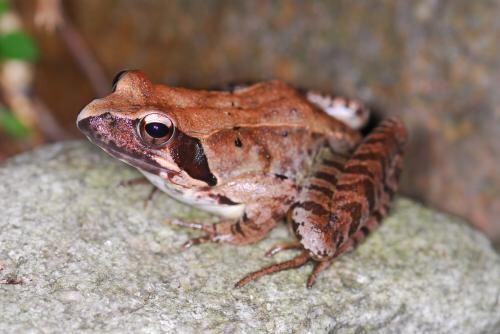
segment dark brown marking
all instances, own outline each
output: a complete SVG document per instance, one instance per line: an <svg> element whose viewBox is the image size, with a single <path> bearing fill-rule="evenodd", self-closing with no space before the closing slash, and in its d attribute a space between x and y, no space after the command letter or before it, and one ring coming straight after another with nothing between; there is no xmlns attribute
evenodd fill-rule
<svg viewBox="0 0 500 334"><path fill-rule="evenodd" d="M333 191L325 187L312 184L306 187L308 189L317 191L322 193L329 198L333 196Z"/></svg>
<svg viewBox="0 0 500 334"><path fill-rule="evenodd" d="M337 169L340 171L342 171L344 167L344 164L340 162L332 160L328 160L324 159L322 163L325 165L336 168Z"/></svg>
<svg viewBox="0 0 500 334"><path fill-rule="evenodd" d="M297 234L297 230L300 225L300 224L295 221L296 220L290 219L291 221L291 226L294 233ZM295 205L294 207L296 207Z"/></svg>
<svg viewBox="0 0 500 334"><path fill-rule="evenodd" d="M373 214L374 217L379 224L380 222L383 218L383 216L381 212L379 211L375 211Z"/></svg>
<svg viewBox="0 0 500 334"><path fill-rule="evenodd" d="M244 231L243 231L239 220L234 224L235 228L236 232L237 232L244 237L245 237L245 235Z"/></svg>
<svg viewBox="0 0 500 334"><path fill-rule="evenodd" d="M362 189L364 193L364 197L367 201L369 205L369 210L371 211L374 209L376 192L375 194L375 187L372 180L367 178L363 178L352 183L342 184L337 185L337 191L355 191L359 189Z"/></svg>
<svg viewBox="0 0 500 334"><path fill-rule="evenodd" d="M397 189L392 189L391 187L386 184L384 184L384 191L388 196L391 200L392 199L396 190Z"/></svg>
<svg viewBox="0 0 500 334"><path fill-rule="evenodd" d="M321 204L311 201L306 201L304 202L296 203L295 207L299 207L316 215L321 216L327 215L329 212L328 210L324 208Z"/></svg>
<svg viewBox="0 0 500 334"><path fill-rule="evenodd" d="M284 180L288 179L288 177L284 175L280 174L275 174L276 177L282 180Z"/></svg>
<svg viewBox="0 0 500 334"><path fill-rule="evenodd" d="M349 235L351 235L355 232L356 232L361 222L361 217L362 207L360 203L356 202L350 202L340 207L339 210L350 213L349 214L351 219L349 231Z"/></svg>
<svg viewBox="0 0 500 334"><path fill-rule="evenodd" d="M370 232L370 229L366 226L362 226L360 230L362 234L366 237Z"/></svg>
<svg viewBox="0 0 500 334"><path fill-rule="evenodd" d="M382 136L378 137L372 136L374 137L370 137L365 140L364 140L363 144L369 144L384 143L386 142L387 136Z"/></svg>
<svg viewBox="0 0 500 334"><path fill-rule="evenodd" d="M336 240L336 248L338 248L343 244L344 240L345 240L344 235L342 231L338 229L338 230L335 231L334 240Z"/></svg>
<svg viewBox="0 0 500 334"><path fill-rule="evenodd" d="M193 137L189 136L178 130L177 129L177 134L173 141L169 147L170 152L176 164L183 170L192 177L207 183L209 185L214 187L217 183L217 179L211 172L202 146L200 140Z"/></svg>
<svg viewBox="0 0 500 334"><path fill-rule="evenodd" d="M381 168L382 175L382 179L384 180L386 176L387 169L386 156L386 152L368 152L366 153L358 153L353 156L354 161L355 160L364 161L375 161L379 163Z"/></svg>
<svg viewBox="0 0 500 334"><path fill-rule="evenodd" d="M230 205L236 205L240 204L233 201L229 198L225 196L221 195L215 195L215 199L216 197L219 204Z"/></svg>
<svg viewBox="0 0 500 334"><path fill-rule="evenodd" d="M369 168L369 167L362 165L349 165L344 169L344 173L355 174L364 175L368 176L373 179L375 178L375 176Z"/></svg>
<svg viewBox="0 0 500 334"><path fill-rule="evenodd" d="M255 231L261 230L261 227L252 220L248 220L242 223L246 224L244 225L247 226L251 229Z"/></svg>
<svg viewBox="0 0 500 334"><path fill-rule="evenodd" d="M313 176L319 179L325 180L326 181L334 185L337 183L337 179L335 175L328 173L319 171L315 173L314 174Z"/></svg>

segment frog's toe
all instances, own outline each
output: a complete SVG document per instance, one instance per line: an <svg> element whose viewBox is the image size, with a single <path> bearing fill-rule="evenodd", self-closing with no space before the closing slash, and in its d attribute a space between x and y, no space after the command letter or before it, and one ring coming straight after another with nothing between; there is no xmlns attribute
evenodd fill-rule
<svg viewBox="0 0 500 334"><path fill-rule="evenodd" d="M209 235L204 235L204 236L193 238L184 243L182 247L185 249L189 248L193 246L198 245L212 241L212 237Z"/></svg>
<svg viewBox="0 0 500 334"><path fill-rule="evenodd" d="M333 260L334 259L331 259L326 261L316 262L316 263L313 270L308 279L306 284L307 288L311 288L315 283L320 273L325 270L332 264Z"/></svg>
<svg viewBox="0 0 500 334"><path fill-rule="evenodd" d="M280 243L275 245L266 252L265 255L267 257L271 257L280 252L284 250L295 249L301 249L303 248L299 241L291 241L293 242L288 242Z"/></svg>
<svg viewBox="0 0 500 334"><path fill-rule="evenodd" d="M151 185L151 184L145 177L141 176L142 177L136 177L131 179L125 180L120 181L118 185L122 187L129 187L139 185Z"/></svg>
<svg viewBox="0 0 500 334"><path fill-rule="evenodd" d="M181 227L186 228L197 230L207 230L208 228L208 224L206 224L195 221L186 222L181 220L175 219L171 220L169 220L165 221L166 224L173 225Z"/></svg>
<svg viewBox="0 0 500 334"><path fill-rule="evenodd" d="M209 242L217 242L217 235L215 226L216 224L211 224L202 223L194 221L188 222L176 219L171 220L167 220L165 223L172 225L178 226L183 228L187 228L195 230L200 230L205 232L205 234L199 237L193 238L184 243L182 247L186 249L191 247L197 245Z"/></svg>
<svg viewBox="0 0 500 334"><path fill-rule="evenodd" d="M283 262L274 264L249 274L240 280L235 284L235 288L239 288L244 286L253 281L265 275L267 275L284 270L295 268L298 268L302 266L312 259L308 251L304 251L298 255L290 260Z"/></svg>

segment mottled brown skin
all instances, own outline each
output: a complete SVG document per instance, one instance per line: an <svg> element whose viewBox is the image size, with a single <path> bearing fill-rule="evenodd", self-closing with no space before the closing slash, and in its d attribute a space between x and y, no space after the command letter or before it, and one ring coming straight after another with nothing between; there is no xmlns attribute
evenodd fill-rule
<svg viewBox="0 0 500 334"><path fill-rule="evenodd" d="M249 275L236 285L241 286L264 274L301 265L310 260L318 262L307 285L312 285L319 272L327 267L335 257L352 248L377 226L381 218L386 214L389 201L396 189L405 137L405 132L401 122L394 120L385 121L360 144L361 135L325 113L296 90L279 81L266 82L230 92L212 91L196 91L153 84L139 71L129 71L120 76L111 95L91 103L80 113L77 123L79 128L95 143L107 152L139 169L156 185L177 199L207 210L218 212L227 218L216 224L191 223L174 221L177 225L203 230L205 234L188 242L186 246L207 242L225 242L237 245L253 243L265 237L276 224L288 214L299 243L277 247L274 251L299 247L304 250L298 257L282 264L278 264ZM171 131L167 140L147 137L144 132L146 121L151 115L165 119Z"/></svg>

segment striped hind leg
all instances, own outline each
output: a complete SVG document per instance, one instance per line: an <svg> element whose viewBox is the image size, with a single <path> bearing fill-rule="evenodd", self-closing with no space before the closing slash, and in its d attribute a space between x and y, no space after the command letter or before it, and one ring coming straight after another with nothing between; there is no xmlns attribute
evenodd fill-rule
<svg viewBox="0 0 500 334"><path fill-rule="evenodd" d="M384 216L382 213L378 211L372 215L360 230L353 234L343 246L337 250L334 256L323 261L316 261L313 270L309 276L306 285L309 289L314 285L320 273L328 268L334 261L339 256L352 250L358 245L365 240L368 235L379 226ZM236 283L235 287L239 288L263 276L271 274L276 272L300 267L310 261L314 261L311 255L306 251L302 251L300 254L290 260L265 267L246 276ZM266 254L266 256L273 255L283 250L292 249L302 249L294 241L286 244L273 247Z"/></svg>
<svg viewBox="0 0 500 334"><path fill-rule="evenodd" d="M303 252L291 260L273 265L250 274L237 283L238 288L261 276L286 269L296 268L314 259L317 263L307 283L308 287L313 285L321 271L327 268L334 259L355 247L372 231L377 228L383 218L387 213L390 202L397 188L399 175L401 171L403 150L406 142L406 131L402 123L395 119L388 119L380 124L360 145L349 159L342 165L328 159L320 159L317 167L305 183L291 211L292 227L304 250Z"/></svg>
<svg viewBox="0 0 500 334"><path fill-rule="evenodd" d="M342 246L338 248L333 257L325 261L317 262L311 274L308 279L307 284L308 288L312 287L316 281L320 273L328 268L333 262L337 258L342 255L355 249L360 244L375 230L382 224L382 221L389 212L391 202L398 186L399 178L402 168L402 151L393 159L391 167L387 174L383 184L383 190L381 196L379 207L375 210L356 232L354 232Z"/></svg>

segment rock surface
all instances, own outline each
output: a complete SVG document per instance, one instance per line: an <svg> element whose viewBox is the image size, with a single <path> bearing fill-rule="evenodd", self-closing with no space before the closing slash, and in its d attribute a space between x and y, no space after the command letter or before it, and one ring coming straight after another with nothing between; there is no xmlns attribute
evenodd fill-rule
<svg viewBox="0 0 500 334"><path fill-rule="evenodd" d="M356 333L375 332L494 333L500 331L500 258L486 238L457 219L431 211L403 198L397 200L392 214L378 232L354 252L341 258L326 271L311 290L304 286L312 265L266 277L241 289L232 289L233 284L245 274L275 261L290 258L290 253L278 254L277 259L267 259L262 254L276 242L286 240L289 236L285 226L280 226L263 242L252 246L204 245L182 252L180 245L194 233L165 225L161 221L167 217L193 218L207 216L157 193L149 207L144 208L144 201L151 189L149 185L120 186L120 182L138 177L137 173L85 143L76 142L51 146L14 158L0 168L0 265L0 332L73 332L77 331L156 332L162 331L239 333L244 332L313 332Z"/></svg>

